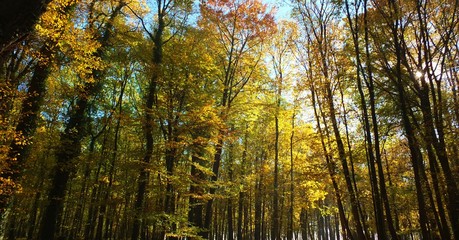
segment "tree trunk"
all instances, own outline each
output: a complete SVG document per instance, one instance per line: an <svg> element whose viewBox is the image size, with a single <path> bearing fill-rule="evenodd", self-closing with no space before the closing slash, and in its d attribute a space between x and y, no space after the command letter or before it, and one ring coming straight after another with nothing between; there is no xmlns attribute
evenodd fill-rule
<svg viewBox="0 0 459 240"><path fill-rule="evenodd" d="M167 176L166 193L164 211L165 209L165 214L169 216L173 222L167 222L170 226L170 230L173 234L177 229L177 227L174 219L176 200L174 186L172 180L174 173L176 158L177 150L174 146L170 148L166 148L166 172ZM167 239L171 240L178 239L178 237L168 236ZM162 235L164 236L166 233L164 228ZM168 130L172 132L172 127ZM172 138L172 134L168 137ZM176 137L173 141L177 141ZM173 143L167 145L173 145Z"/></svg>
<svg viewBox="0 0 459 240"><path fill-rule="evenodd" d="M446 149L444 130L443 111L441 80L436 76L433 57L431 51L433 48L430 43L431 39L428 23L428 14L424 4L419 0L416 4L416 8L419 21L419 26L421 37L420 39L424 54L419 53L420 62L424 63L426 67L426 74L422 76L421 83L422 87L421 104L428 139L435 149L446 181L447 197L447 207L454 235L454 239L459 239L459 228L453 226L459 226L459 196L457 184L452 173ZM451 36L457 23L457 16L452 18L451 23L447 28L448 30L442 38L442 42L445 52L449 52L448 46L450 41L455 38ZM429 98L429 88L425 80L425 75L427 75L431 86L434 114L432 114L431 106ZM456 1L451 7L456 11L459 5ZM442 55L442 63L444 64L447 54ZM434 89L434 80L436 84L437 92ZM449 230L446 226L444 230ZM449 235L449 231L444 233ZM437 134L434 133L436 128Z"/></svg>
<svg viewBox="0 0 459 240"><path fill-rule="evenodd" d="M122 109L122 103L123 99L124 91L127 81L124 78L121 88L117 103L118 107L119 115L115 128L114 144L111 158L109 170L108 174L109 178L104 195L99 213L99 216L97 228L96 235L95 239L106 239L107 236L103 237L103 227L105 221L105 226L107 226L110 220L106 217L107 211L107 207L111 193L111 189L113 186L113 180L114 176L118 150L118 141L120 133Z"/></svg>
<svg viewBox="0 0 459 240"><path fill-rule="evenodd" d="M300 217L301 235L303 240L309 239L308 236L308 229L309 221L307 212L308 211L304 208L301 209Z"/></svg>
<svg viewBox="0 0 459 240"><path fill-rule="evenodd" d="M76 104L69 114L69 119L64 131L60 137L60 145L56 153L57 163L53 171L51 187L48 194L48 202L43 217L40 228L40 239L47 240L51 240L55 237L57 221L62 210L67 186L70 176L75 170L76 164L75 159L81 154L81 142L86 133L85 128L87 123L86 112L89 105L89 98L95 95L101 89L96 85L102 80L103 72L93 70L92 75L95 81L86 81L84 88L79 92ZM101 45L95 55L102 58L105 50L109 45L109 40L111 36L111 32L114 19L119 13L124 4L119 4L112 13L105 27L100 43Z"/></svg>
<svg viewBox="0 0 459 240"><path fill-rule="evenodd" d="M274 189L273 194L273 203L271 233L271 240L280 240L280 236L279 225L280 224L279 217L280 219L279 212L279 184L278 180L279 170L279 120L277 115L276 113L275 120L275 144L274 148L275 152L274 167L274 181L273 185Z"/></svg>
<svg viewBox="0 0 459 240"><path fill-rule="evenodd" d="M328 171L331 178L337 205L338 205L338 209L341 223L343 231L343 235L350 239L353 239L345 214L341 196L336 179L336 168L334 163L325 143L325 134L322 129L320 121L320 117L317 108L321 109L320 103L317 107L316 101L316 97L315 90L313 85L311 85L311 96L314 113L315 118L321 141L322 148L324 153L324 157L326 161ZM325 126L325 131L327 131L327 137L328 135L327 126ZM321 110L323 119L325 117Z"/></svg>
<svg viewBox="0 0 459 240"><path fill-rule="evenodd" d="M204 163L202 159L202 150L203 152L202 146L198 145L194 147L195 151L192 156L191 175L192 182L190 187L190 191L191 195L189 200L190 208L188 215L188 220L191 224L199 229L198 236L204 237L202 230L204 224L203 219L203 210L204 202L198 198L204 194L204 190L201 185L205 180L205 176L203 172L198 169L195 165L204 166Z"/></svg>
<svg viewBox="0 0 459 240"><path fill-rule="evenodd" d="M254 236L254 240L259 240L264 239L264 235L262 235L263 230L263 226L262 203L262 182L264 181L264 177L262 172L261 170L263 167L263 161L264 155L262 152L261 156L256 158L256 166L259 170L259 174L257 177L255 189L255 212L254 219L255 217Z"/></svg>
<svg viewBox="0 0 459 240"><path fill-rule="evenodd" d="M422 162L422 155L420 151L419 145L415 137L415 132L409 119L408 110L408 106L406 106L406 102L405 91L403 85L403 79L401 66L402 56L402 49L398 32L400 25L399 21L395 19L391 28L396 57L396 71L395 80L398 93L398 101L401 113L403 127L408 141L408 145L410 150L415 180L416 192L418 203L419 221L421 229L422 238L427 240L431 239L430 232L428 228L428 223L423 187L420 170ZM397 3L393 0L390 0L389 5L397 16L399 12Z"/></svg>
<svg viewBox="0 0 459 240"><path fill-rule="evenodd" d="M45 82L50 72L51 58L55 44L45 44L40 51L41 56L49 61L42 62L40 61L35 68L33 75L28 86L28 93L23 101L19 120L15 130L15 138L10 145L5 165L0 174L0 185L2 188L0 195L0 221L2 220L9 203L10 198L17 190L19 186L19 182L28 154L31 139L36 129L39 110L45 94Z"/></svg>
<svg viewBox="0 0 459 240"><path fill-rule="evenodd" d="M234 199L228 198L227 203L227 239L229 240L233 240L234 236L233 219L233 207L232 200Z"/></svg>
<svg viewBox="0 0 459 240"><path fill-rule="evenodd" d="M134 220L131 238L133 240L138 240L141 230L142 222L142 213L148 180L149 176L148 171L149 165L152 159L153 155L154 140L153 135L154 118L152 112L156 100L157 86L160 76L161 67L163 60L163 33L166 27L165 16L165 11L168 6L162 6L158 0L158 13L157 11L158 24L157 28L153 36L149 35L153 42L154 46L153 57L152 61L154 66L153 72L149 82L147 91L145 98L145 119L143 123L143 129L145 137L145 152L142 161L143 165L142 165L139 173L135 204L134 209Z"/></svg>
<svg viewBox="0 0 459 240"><path fill-rule="evenodd" d="M443 205L441 194L439 186L439 181L437 173L438 168L434 151L432 147L436 138L433 125L432 113L430 107L430 103L428 93L428 87L423 78L422 81L422 88L424 88L420 90L421 109L423 117L423 122L425 134L425 138L429 164L430 166L430 171L437 204L438 215L435 208L436 207L432 207L436 218L436 220L442 239L451 239L451 237L446 219L446 215L444 210ZM432 199L432 204L434 206L434 202Z"/></svg>
<svg viewBox="0 0 459 240"><path fill-rule="evenodd" d="M32 31L34 26L41 16L45 11L48 4L51 0L36 1L20 0L14 1L2 1L2 9L0 12L0 55L2 55L14 48L14 46L26 37Z"/></svg>
<svg viewBox="0 0 459 240"><path fill-rule="evenodd" d="M290 179L290 193L289 210L289 214L287 234L287 240L293 240L293 232L294 232L293 228L294 224L294 160L293 149L293 145L295 126L295 113L293 113L292 118L291 124L292 128L290 139L290 173L289 171Z"/></svg>
<svg viewBox="0 0 459 240"><path fill-rule="evenodd" d="M238 203L238 207L237 232L237 240L242 240L243 238L243 213L244 205L245 195L243 191L241 191L239 192Z"/></svg>
<svg viewBox="0 0 459 240"><path fill-rule="evenodd" d="M216 182L218 179L220 164L222 156L223 146L223 137L224 133L223 130L220 130L219 133L220 136L217 142L216 147L215 146L216 150L214 157L214 161L212 166L212 170L213 174L211 178L211 182ZM204 226L204 233L203 231L204 238L209 239L210 235L209 235L211 227L212 211L212 206L215 198L211 198L207 203L206 208L206 212ZM209 191L209 194L214 195L216 191L216 187L211 187Z"/></svg>
<svg viewBox="0 0 459 240"><path fill-rule="evenodd" d="M343 172L351 201L351 209L353 216L355 220L356 228L359 239L366 239L366 236L364 234L358 211L358 202L352 182L350 172L348 166L344 145L341 138L341 134L340 134L335 112L336 112L333 101L333 96L331 90L330 84L327 84L327 97L328 105L330 113L330 117L332 124L335 140L337 144L339 157L341 161L342 169L343 167Z"/></svg>
<svg viewBox="0 0 459 240"><path fill-rule="evenodd" d="M237 235L237 239L240 240L244 239L245 234L244 233L248 230L245 223L248 219L248 213L245 212L247 208L245 204L246 196L246 191L244 188L239 191L238 204ZM242 166L241 175L244 176L246 175L246 167L245 167L247 163L247 152L248 148L247 123L245 127L244 145L244 149L242 154L242 158L241 165ZM243 179L241 185L245 183Z"/></svg>
<svg viewBox="0 0 459 240"><path fill-rule="evenodd" d="M369 90L370 96L370 101L375 145L373 151L373 143L370 124L365 95L363 91L361 76L366 76L361 65L358 32L358 23L356 19L353 23L349 9L349 4L346 0L346 7L347 17L351 27L352 34L357 63L357 78L358 90L362 107L364 123L365 134L367 145L368 157L369 173L371 181L372 193L373 201L378 237L383 239L387 238L385 231L384 222L385 222L384 217L382 199L384 199L385 188L385 184L383 180L382 168L380 163L379 150L379 137L377 127L377 123L374 105L374 94L372 88L369 87L372 86L371 68L368 70L370 81L365 81ZM368 51L368 28L366 18L366 1L364 1L364 9L365 45L367 56L367 65L370 61ZM380 180L378 180L375 164L377 162ZM360 237L364 232L357 230ZM386 210L390 216L389 208L386 208ZM358 214L358 209L352 210ZM391 225L391 220L389 220L387 224ZM391 237L394 237L392 238L396 239L396 235ZM391 226L388 227L392 229Z"/></svg>

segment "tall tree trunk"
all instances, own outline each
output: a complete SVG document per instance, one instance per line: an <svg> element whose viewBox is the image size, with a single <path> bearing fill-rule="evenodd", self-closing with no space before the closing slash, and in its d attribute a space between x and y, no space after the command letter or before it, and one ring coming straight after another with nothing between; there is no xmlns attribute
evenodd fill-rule
<svg viewBox="0 0 459 240"><path fill-rule="evenodd" d="M166 172L167 176L166 193L164 211L165 209L165 214L174 219L174 215L176 210L176 200L174 186L172 179L173 178L176 159L177 150L174 146L170 148L166 148ZM173 219L173 222L167 222L170 227L169 231L173 233L177 230L176 224ZM166 239L174 240L172 239L178 239L178 237L173 236L168 236ZM170 144L174 144L174 142L177 142L177 138L174 138ZM165 236L166 233L164 229L161 235ZM172 131L172 127L170 127L169 131ZM172 138L172 134L168 137Z"/></svg>
<svg viewBox="0 0 459 240"><path fill-rule="evenodd" d="M350 239L353 239L348 222L344 211L344 207L342 203L342 199L338 185L336 179L336 168L331 156L327 148L325 141L325 136L330 134L325 134L322 129L321 124L319 112L317 108L321 109L320 102L318 107L316 101L316 93L313 85L311 85L311 96L314 113L315 118L321 141L322 148L324 153L324 157L326 161L328 171L331 178L337 205L338 205L338 209L343 232L343 235ZM326 118L325 117L321 110L322 118ZM325 131L327 131L327 126L325 126Z"/></svg>
<svg viewBox="0 0 459 240"><path fill-rule="evenodd" d="M254 240L259 240L264 239L263 228L263 218L262 203L263 199L262 192L262 184L264 180L264 176L261 170L263 167L263 163L264 153L262 153L261 156L256 158L256 166L259 170L259 174L257 177L255 189L255 202L254 211L255 209L254 217L255 221L254 232Z"/></svg>
<svg viewBox="0 0 459 240"><path fill-rule="evenodd" d="M271 240L280 240L280 232L279 225L280 223L279 218L280 220L279 211L279 184L278 180L279 170L279 121L278 116L276 113L275 120L275 144L274 148L275 152L274 167L274 171L273 175L274 179L273 188L274 188L273 193L273 203L271 233Z"/></svg>
<svg viewBox="0 0 459 240"><path fill-rule="evenodd" d="M293 152L295 124L295 113L293 113L292 116L291 125L292 129L290 137L290 173L289 171L290 179L290 192L289 211L288 218L289 216L288 223L287 236L287 240L293 240L293 236L294 228L293 230L294 222L294 156Z"/></svg>
<svg viewBox="0 0 459 240"><path fill-rule="evenodd" d="M241 190L239 193L238 201L238 205L237 226L237 239L239 240L243 239L243 212L245 206L244 205L245 195L243 191Z"/></svg>
<svg viewBox="0 0 459 240"><path fill-rule="evenodd" d="M438 131L438 140L434 146L436 150L445 179L446 183L447 195L447 207L452 228L454 235L454 240L459 240L459 228L453 226L459 226L459 191L456 180L451 169L447 154L443 126L443 121L441 115L442 111L440 108L436 123ZM442 105L440 85L437 88L438 91L439 105L440 107ZM440 81L437 81L437 84L440 84Z"/></svg>
<svg viewBox="0 0 459 240"><path fill-rule="evenodd" d="M243 222L246 221L249 216L248 215L245 211L247 207L245 203L246 197L246 189L242 188L239 192L238 201L238 209L237 230L237 239L240 240L244 239L245 234L244 230L247 231L246 224ZM244 142L244 149L242 154L241 167L242 165L241 175L244 176L246 175L247 153L248 149L248 140L247 129L248 127L246 123L245 127ZM242 180L242 184L244 187L244 180Z"/></svg>
<svg viewBox="0 0 459 240"><path fill-rule="evenodd" d="M446 149L444 129L443 112L442 105L443 107L441 84L442 80L435 76L436 67L433 66L435 61L432 56L431 51L432 47L430 43L431 36L428 27L428 15L426 7L427 1L417 1L416 7L419 20L422 48L424 54L419 53L420 59L426 67L426 71L421 78L421 94L420 98L428 142L434 146L446 181L447 197L447 207L454 236L454 239L459 239L459 228L453 226L459 226L459 196L457 184L452 173ZM448 26L445 36L442 36L443 47L445 52L449 52L448 47L455 24L457 27L457 16L453 15L451 26ZM425 76L429 79L433 103L433 115L429 96L429 87L426 81ZM459 3L456 1L451 8L457 11ZM443 66L446 58L447 54L443 54L442 59ZM445 226L444 230L447 231L449 227ZM444 233L449 236L449 231ZM437 92L434 91L436 86ZM437 129L437 134L434 133ZM434 80L436 84L433 84Z"/></svg>
<svg viewBox="0 0 459 240"><path fill-rule="evenodd" d="M383 201L385 193L385 184L383 180L382 168L380 163L379 144L379 136L377 128L377 123L374 105L374 91L368 86L372 86L371 69L369 70L370 80L366 80L367 87L369 87L371 111L372 116L373 130L375 145L373 150L372 136L365 94L364 95L361 76L366 76L361 65L361 57L359 45L358 22L357 20L352 20L348 1L345 0L347 17L350 24L353 40L357 63L356 65L357 69L357 78L358 90L362 107L364 123L365 134L367 145L368 157L369 173L371 181L373 202L378 236L383 239L387 238L385 231L384 222L383 204L381 202ZM365 38L365 49L368 50L368 29L366 17L366 0L364 0L364 16ZM378 166L380 180L378 180L375 164L375 162ZM390 229L393 229L391 220L387 221ZM369 62L369 56L367 51L367 65ZM388 207L386 209L390 217L390 211ZM396 239L396 234L392 234L392 238ZM363 232L358 231L358 235L363 234Z"/></svg>
<svg viewBox="0 0 459 240"><path fill-rule="evenodd" d="M36 225L38 212L39 207L40 199L42 195L41 189L43 189L44 181L42 177L36 187L36 189L39 189L37 193L35 195L32 207L31 211L30 209L31 216L29 216L28 228L27 233L27 239L30 240L34 239L34 233L36 229ZM42 176L44 173L44 168L40 168L40 172Z"/></svg>
<svg viewBox="0 0 459 240"><path fill-rule="evenodd" d="M95 239L106 239L107 236L103 237L103 231L104 221L107 227L109 220L106 215L107 207L108 203L111 193L111 189L113 186L113 182L118 151L118 141L120 133L121 121L123 98L125 87L127 82L126 77L122 83L119 97L117 102L119 114L116 124L115 129L114 143L112 153L111 160L109 166L109 170L108 175L109 177L99 213L99 216L97 228L96 235Z"/></svg>
<svg viewBox="0 0 459 240"><path fill-rule="evenodd" d="M212 164L212 172L213 174L211 178L211 182L216 182L218 179L220 166L222 158L224 138L225 134L224 130L220 129L218 133L218 139L215 148L214 160ZM212 210L212 206L214 201L214 197L208 200L206 207L206 212L204 226L204 233L203 231L204 238L209 238L209 233L211 228ZM224 109L222 113L220 113L220 117L225 120L225 112L229 110L230 106L228 105L229 97L229 90L228 86L225 86L222 97L221 105ZM209 194L214 195L216 191L216 187L210 187ZM227 72L227 77L225 78L230 78ZM229 81L224 81L227 82Z"/></svg>
<svg viewBox="0 0 459 240"><path fill-rule="evenodd" d="M252 198L251 190L250 190L245 199L244 204L244 220L243 234L241 239L244 239L253 240L253 236L252 234L253 230L252 225L253 227L252 216L252 206L253 206L250 201Z"/></svg>
<svg viewBox="0 0 459 240"><path fill-rule="evenodd" d="M346 156L344 145L341 138L341 134L340 134L335 112L336 112L333 101L333 97L331 89L331 85L327 84L327 97L328 105L330 113L330 117L332 124L334 134L336 143L338 148L338 152L341 163L343 170L343 172L351 201L351 210L355 221L358 239L366 239L366 236L364 234L358 211L358 202L353 186L349 169L347 161Z"/></svg>
<svg viewBox="0 0 459 240"><path fill-rule="evenodd" d="M48 4L51 0L36 1L20 0L14 1L6 1L2 2L2 10L0 10L0 55L2 55L13 49L15 45L22 40L33 31L33 27L45 11Z"/></svg>
<svg viewBox="0 0 459 240"><path fill-rule="evenodd" d="M381 207L384 206L386 217L387 225L392 239L398 239L398 237L394 226L387 193L381 155L379 133L379 128L377 118L375 103L374 78L373 80L372 61L370 51L369 33L368 24L367 1L369 0L364 0L364 25L365 33L364 31L365 47L366 58L367 72L368 78L364 77L366 85L368 90L370 103L370 110L372 122L372 126L374 142L374 148L375 160L377 167L378 172L379 182L380 195L382 203ZM369 131L367 131L368 137L366 138L371 139L371 135ZM371 148L371 141L368 141L369 148ZM368 117L364 114L364 118ZM365 120L366 123L369 120ZM370 152L370 158L372 157ZM380 233L378 233L379 238Z"/></svg>
<svg viewBox="0 0 459 240"><path fill-rule="evenodd" d="M20 116L15 131L15 139L10 143L8 154L4 164L4 166L0 174L0 186L2 187L2 191L0 191L0 221L2 220L9 203L10 198L17 190L19 186L19 180L22 174L30 145L31 139L36 129L39 110L45 94L45 82L50 72L51 61L51 57L54 51L53 50L56 44L46 44L41 48L40 53L46 61L39 61L34 70L33 75L29 82L28 89L28 93L22 103Z"/></svg>
<svg viewBox="0 0 459 240"><path fill-rule="evenodd" d="M408 108L406 101L406 94L404 89L401 65L402 59L402 48L398 32L400 27L400 23L399 20L394 20L391 27L391 32L394 44L396 57L396 64L395 81L398 93L398 102L401 113L403 126L408 143L411 155L411 160L413 167L418 205L419 220L422 236L422 238L427 240L431 239L428 223L427 211L424 196L423 186L421 173L422 155L420 151L419 145L415 137L415 133L412 125L409 119ZM389 5L395 16L399 15L398 3L394 0L390 0Z"/></svg>
<svg viewBox="0 0 459 240"><path fill-rule="evenodd" d="M423 122L425 134L425 138L428 158L433 187L435 192L437 205L438 214L435 208L436 207L432 207L436 218L436 220L442 239L451 239L451 237L446 219L445 211L444 211L441 194L439 186L439 181L437 173L438 168L434 151L432 147L436 138L434 130L432 114L430 107L430 103L428 93L428 86L425 81L425 79L421 79L422 89L420 89L420 94L421 110L423 117ZM434 205L434 201L432 199L432 205ZM438 220L437 214L440 219Z"/></svg>
<svg viewBox="0 0 459 240"><path fill-rule="evenodd" d="M96 81L86 81L83 89L78 94L78 99L75 106L69 114L69 119L63 132L60 137L60 145L56 153L57 163L53 171L51 187L48 194L48 203L44 211L43 218L41 222L39 238L43 240L51 240L55 237L57 221L62 210L67 186L70 176L75 171L76 163L74 160L81 154L81 141L86 135L85 127L87 123L86 112L89 105L90 97L94 96L100 89L98 85L103 77L103 72L94 70L93 69L92 76ZM111 36L111 32L114 19L119 13L124 4L120 3L112 13L106 25L100 41L101 46L94 55L103 59L104 50L110 45L109 41Z"/></svg>
<svg viewBox="0 0 459 240"><path fill-rule="evenodd" d="M92 239L90 237L92 232L91 231L95 221L93 215L95 207L95 204L93 204L96 200L96 189L94 186L90 191L88 186L87 188L86 186L91 174L91 169L90 162L87 160L84 173L83 185L80 192L82 197L85 192L91 193L89 197L89 206L87 210L87 218L85 223L83 236L87 239ZM94 136L92 136L89 144L88 155L91 158L95 157L95 152L94 154L95 148L96 140L105 130L100 132ZM77 204L76 208L77 214L81 214L81 220L83 223L84 216L85 200L81 203ZM98 179L98 175L100 171L100 164L96 171L95 179ZM83 199L87 199L84 196ZM104 143L102 146L105 147Z"/></svg>
<svg viewBox="0 0 459 240"><path fill-rule="evenodd" d="M234 239L234 235L233 218L233 209L232 198L228 198L227 201L227 238L228 240L232 240Z"/></svg>
<svg viewBox="0 0 459 240"><path fill-rule="evenodd" d="M48 201L49 201L45 210L40 229L40 239L54 239L56 231L57 231L56 226L60 213L63 208L63 204L66 193L67 184L69 180L71 173L73 173L75 167L73 161L76 157L80 155L81 147L81 141L84 135L84 126L86 122L84 118L86 109L88 105L88 97L83 97L78 100L75 111L71 114L70 119L64 132L61 136L58 150L56 155L57 159L57 164L54 169L53 172L51 187L48 194ZM91 93L94 88L91 83L87 88L88 95L92 95ZM81 96L87 93L81 93Z"/></svg>
<svg viewBox="0 0 459 240"><path fill-rule="evenodd" d="M205 174L195 166L205 167L205 164L202 158L204 149L198 142L194 147L194 153L192 154L191 177L192 182L190 188L190 193L191 195L189 200L190 208L188 215L188 220L191 224L199 229L198 236L203 237L202 229L204 224L203 219L204 201L200 200L200 196L204 195L204 190L202 186L201 186L205 180Z"/></svg>
<svg viewBox="0 0 459 240"><path fill-rule="evenodd" d="M3 189L0 194L0 222L1 222L9 202L10 196L14 194L19 187L19 180L22 174L34 134L36 129L39 112L46 90L46 81L50 73L52 64L54 60L54 56L58 43L54 40L47 40L41 48L39 53L40 59L36 65L32 76L27 86L28 92L22 103L18 121L16 126L14 139L10 144L4 166L0 174L0 185ZM8 52L7 48L14 46L17 43L7 42L15 38L23 38L19 35L13 36L7 36L13 33L27 35L47 5L51 1L48 0L40 2L36 1L21 6L22 13L15 13L19 8L18 2L25 4L22 0L18 1L5 3L11 7L5 15L1 14L0 23L3 21L10 25L0 26L0 67L3 67L4 51ZM2 100L0 104L0 122L4 121L6 112L9 111L9 106L4 106L11 104L9 93L10 89L6 89L0 82L0 99ZM69 3L61 5L62 16L68 15L75 3ZM56 33L59 37L64 33L62 29ZM26 16L33 13L38 15ZM17 70L15 66L11 71ZM8 18L2 19L7 16L11 16ZM10 77L14 74L10 73ZM7 22L14 20L13 22Z"/></svg>
<svg viewBox="0 0 459 240"><path fill-rule="evenodd" d="M307 212L308 211L304 208L301 209L300 217L300 221L301 233L302 239L309 239L308 230L309 221Z"/></svg>
<svg viewBox="0 0 459 240"><path fill-rule="evenodd" d="M152 159L153 155L154 139L153 135L154 125L153 107L156 101L157 86L160 76L161 67L163 60L163 36L166 26L165 18L166 12L168 6L163 4L162 0L157 0L158 5L157 8L157 16L158 26L153 35L149 35L154 44L152 61L153 65L153 69L152 76L148 84L148 88L146 92L144 109L145 111L145 118L143 124L143 128L145 139L145 152L142 161L143 165L142 165L139 173L137 190L135 199L134 212L134 219L131 238L133 240L137 240L139 237L142 224L142 212L144 205L144 200L146 193L146 188L149 176L148 171L149 165Z"/></svg>
<svg viewBox="0 0 459 240"><path fill-rule="evenodd" d="M213 174L211 178L211 182L216 182L218 179L219 170L220 166L221 158L223 147L223 141L222 136L220 136L217 142L216 147L216 151L214 157L214 161L212 165L212 170ZM209 236L211 226L212 214L212 206L214 201L213 197L207 202L206 207L204 226L204 230L203 234L205 238L209 239L210 235ZM211 187L209 191L209 194L213 195L216 191L216 187ZM223 130L219 131L219 135L224 135Z"/></svg>

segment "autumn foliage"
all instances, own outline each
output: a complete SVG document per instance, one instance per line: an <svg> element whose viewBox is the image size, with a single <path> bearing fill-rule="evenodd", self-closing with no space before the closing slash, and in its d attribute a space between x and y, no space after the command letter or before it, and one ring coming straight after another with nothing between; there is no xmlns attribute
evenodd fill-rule
<svg viewBox="0 0 459 240"><path fill-rule="evenodd" d="M75 0L19 1L3 4L0 16L0 239L170 239L286 240L301 239L384 239L459 239L459 150L456 143L459 136L459 61L459 4L453 0L430 1L305 0L275 1L249 0L153 0Z"/></svg>

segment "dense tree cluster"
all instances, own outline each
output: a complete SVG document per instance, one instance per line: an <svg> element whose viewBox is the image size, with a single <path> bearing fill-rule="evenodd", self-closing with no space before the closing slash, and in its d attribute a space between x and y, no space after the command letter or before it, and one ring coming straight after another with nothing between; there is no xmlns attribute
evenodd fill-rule
<svg viewBox="0 0 459 240"><path fill-rule="evenodd" d="M276 7L258 0L153 0L49 0L1 4L11 10L0 17L0 239L213 239L217 240L344 239L459 239L459 149L456 142L459 138L459 2L452 0L292 0L284 2L292 11L288 21L276 19Z"/></svg>

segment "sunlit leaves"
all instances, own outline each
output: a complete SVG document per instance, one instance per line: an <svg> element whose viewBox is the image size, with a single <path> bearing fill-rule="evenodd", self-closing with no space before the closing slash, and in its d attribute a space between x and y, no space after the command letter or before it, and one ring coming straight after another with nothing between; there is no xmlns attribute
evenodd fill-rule
<svg viewBox="0 0 459 240"><path fill-rule="evenodd" d="M223 51L224 61L229 61L229 63L237 66L241 56L246 52L259 45L270 34L274 32L274 18L272 13L266 5L257 0L251 0L249 1L209 1L201 5L201 12L202 16L199 22L199 26L208 31L217 38L220 47L219 51ZM231 71L230 66L225 71Z"/></svg>

